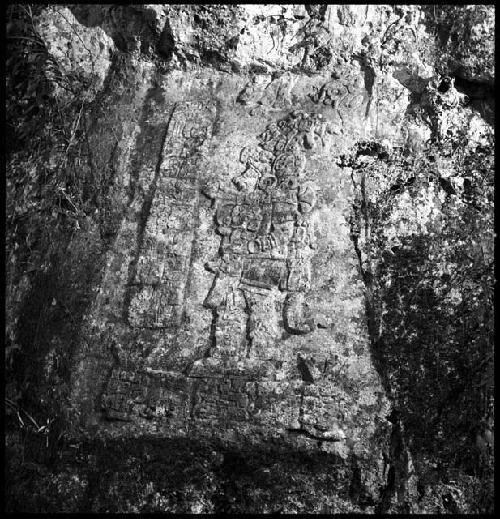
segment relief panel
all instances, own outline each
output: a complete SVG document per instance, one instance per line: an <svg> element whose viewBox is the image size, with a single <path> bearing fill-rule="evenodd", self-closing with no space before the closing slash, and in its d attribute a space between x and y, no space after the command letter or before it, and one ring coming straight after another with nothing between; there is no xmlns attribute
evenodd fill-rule
<svg viewBox="0 0 500 519"><path fill-rule="evenodd" d="M144 227L139 238L140 246L136 257L135 270L129 289L130 295L127 312L129 324L134 327L143 328L176 328L180 323L184 293L190 273L190 259L197 224L199 197L199 173L200 147L210 135L215 116L215 108L211 103L193 102L183 102L175 106L169 122L162 153L162 157L149 200L144 203L149 209Z"/></svg>
<svg viewBox="0 0 500 519"><path fill-rule="evenodd" d="M264 343L269 345L276 339L258 331L260 327L255 317L266 309L268 320L283 322L287 333L304 334L312 330L302 317L302 295L310 289L310 260L314 246L314 239L311 222L311 214L316 202L316 186L306 179L307 152L315 147L324 145L325 123L320 115L296 111L283 119L269 125L259 137L258 146L243 148L239 156L244 170L234 176L231 187L213 192L209 190L206 194L215 200L215 224L221 239L218 259L206 265L215 275L213 286L204 304L213 309L218 334L211 352L212 356L225 356L224 352L240 350L219 343L226 335L224 330L231 325L226 315L227 292L240 293L243 297L238 297L241 307L231 312L245 317L247 324L244 337L235 333L228 334L236 344L247 342L246 357L266 355ZM272 307L282 306L283 320L279 316L280 311ZM268 308L270 299L279 303Z"/></svg>

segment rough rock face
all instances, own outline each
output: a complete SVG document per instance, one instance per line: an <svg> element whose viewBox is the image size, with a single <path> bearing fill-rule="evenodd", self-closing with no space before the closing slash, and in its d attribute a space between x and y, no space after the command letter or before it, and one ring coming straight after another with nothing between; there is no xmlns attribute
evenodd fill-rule
<svg viewBox="0 0 500 519"><path fill-rule="evenodd" d="M46 443L61 454L33 483L35 497L26 505L11 491L10 508L51 511L334 512L479 512L488 510L492 452L491 311L493 225L492 220L493 9L486 6L459 7L354 5L170 5L116 6L77 5L44 7L32 20L49 58L88 86L83 93L68 92L50 75L52 100L80 107L69 145L81 146L58 170L72 166L82 184L61 190L72 205L78 198L83 208L57 227L56 245L30 261L40 264L30 276L16 259L9 262L7 302L9 339L18 353L14 360L18 409L56 413L47 418ZM61 163L62 152L56 147L37 157L35 169ZM151 457L172 474L170 482L149 467ZM20 187L8 178L8 198L13 206ZM40 401L26 394L26 380L37 387ZM19 150L10 163L13 173L24 158ZM471 329L464 332L452 321L460 315ZM468 32L453 19L461 8Z"/></svg>

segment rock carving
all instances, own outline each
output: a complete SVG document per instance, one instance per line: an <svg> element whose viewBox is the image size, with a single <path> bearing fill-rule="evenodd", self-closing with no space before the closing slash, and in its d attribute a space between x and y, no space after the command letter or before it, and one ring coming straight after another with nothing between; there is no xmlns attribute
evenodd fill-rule
<svg viewBox="0 0 500 519"><path fill-rule="evenodd" d="M130 285L131 295L128 310L128 319L130 326L146 328L167 328L177 326L180 322L185 289L189 274L191 252L194 240L199 200L199 169L197 165L200 147L210 134L215 114L214 107L204 102L183 102L175 106L169 123L158 174L155 179L150 200L146 200L145 204L150 204L149 212L138 253L135 274Z"/></svg>
<svg viewBox="0 0 500 519"><path fill-rule="evenodd" d="M342 113L360 110L366 103L368 99L367 93L364 87L362 78L358 76L351 81L345 84L342 82L334 79L326 83L313 94L310 96L312 101L317 104L321 104L332 107L340 117Z"/></svg>
<svg viewBox="0 0 500 519"><path fill-rule="evenodd" d="M305 179L306 151L323 142L325 125L320 116L296 111L289 116L268 126L260 137L258 146L241 150L240 160L246 169L233 178L231 188L207 187L204 193L215 201L215 218L218 234L222 236L218 259L205 266L217 275L205 302L206 306L214 310L216 325L214 355L234 355L249 356L253 347L262 348L273 341L263 321L272 320L271 313L281 299L284 328L290 334L305 334L311 331L310 325L304 317L302 306L304 295L310 288L310 258L315 245L314 234L312 230L311 213L316 201L316 186Z"/></svg>

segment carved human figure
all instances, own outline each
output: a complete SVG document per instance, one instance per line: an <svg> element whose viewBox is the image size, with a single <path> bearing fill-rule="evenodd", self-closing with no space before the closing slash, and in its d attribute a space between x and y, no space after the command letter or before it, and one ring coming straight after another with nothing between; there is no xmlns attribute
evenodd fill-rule
<svg viewBox="0 0 500 519"><path fill-rule="evenodd" d="M249 356L251 350L258 356L266 355L274 342L279 329L278 324L281 320L286 331L292 334L304 334L312 330L302 313L304 295L310 288L310 256L315 245L311 224L311 213L316 201L315 185L304 180L305 155L303 148L310 149L314 144L314 120L292 116L287 120L271 125L262 136L259 147L243 149L240 159L246 169L232 180L232 188L205 193L215 200L217 232L222 236L218 260L207 264L207 268L217 274L204 304L214 310L215 326L215 355L227 354ZM228 339L224 330L229 328L232 332Z"/></svg>

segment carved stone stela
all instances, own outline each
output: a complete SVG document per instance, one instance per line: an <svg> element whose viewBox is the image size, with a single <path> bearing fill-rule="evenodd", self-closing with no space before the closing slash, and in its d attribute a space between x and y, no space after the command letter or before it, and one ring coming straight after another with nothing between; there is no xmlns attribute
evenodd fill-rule
<svg viewBox="0 0 500 519"><path fill-rule="evenodd" d="M205 264L205 276L214 276L208 293L196 295L196 300L213 311L211 331L206 333L207 349L203 357L233 361L248 359L252 362L280 359L283 335L305 335L312 331L312 322L304 312L303 301L311 286L311 259L315 250L314 215L317 187L308 177L307 159L324 146L326 123L321 115L295 111L269 125L257 138L257 145L240 149L236 173L228 179L204 179L200 168L203 143L210 139L216 115L215 105L208 102L183 102L175 105L170 117L158 167L143 209L144 227L139 228L136 255L133 259L125 310L126 320L131 329L152 335L148 341L157 341L160 334L169 345L191 341L189 325L182 321L196 254L196 242L200 220L200 196L212 201L213 224L220 241L218 254ZM150 374L140 367L134 371L127 361L127 367L119 363L112 369L102 396L102 404L108 418L125 419L132 415L149 416L150 410L164 407L174 409L193 406L189 379L173 377L173 373L160 371ZM209 393L224 390L207 384L203 406L209 406ZM207 369L198 367L198 375L202 377Z"/></svg>
<svg viewBox="0 0 500 519"><path fill-rule="evenodd" d="M152 431L200 431L211 434L231 434L232 425L268 435L283 427L292 434L302 434L336 443L343 434L328 436L340 423L347 397L331 398L331 379L343 367L335 362L337 347L330 325L317 326L320 317L312 303L326 276L312 278L317 257L325 254L325 246L316 240L325 232L318 219L324 209L316 204L324 195L315 182L321 164L328 164L324 156L331 129L322 114L296 110L283 115L256 134L252 145L237 149L232 165L234 173L204 171L211 162L207 149L234 149L232 138L211 135L217 116L215 104L205 101L176 103L170 115L156 173L142 207L142 223L137 230L135 257L131 258L125 302L125 327L119 332L124 349L119 346L99 400L106 419L126 421L132 429L143 426ZM315 344L315 362L307 356L312 340ZM186 316L202 314L204 321L196 324ZM286 363L285 371L276 379L276 366ZM324 396L318 400L313 391L321 391ZM203 250L209 239L210 251Z"/></svg>

